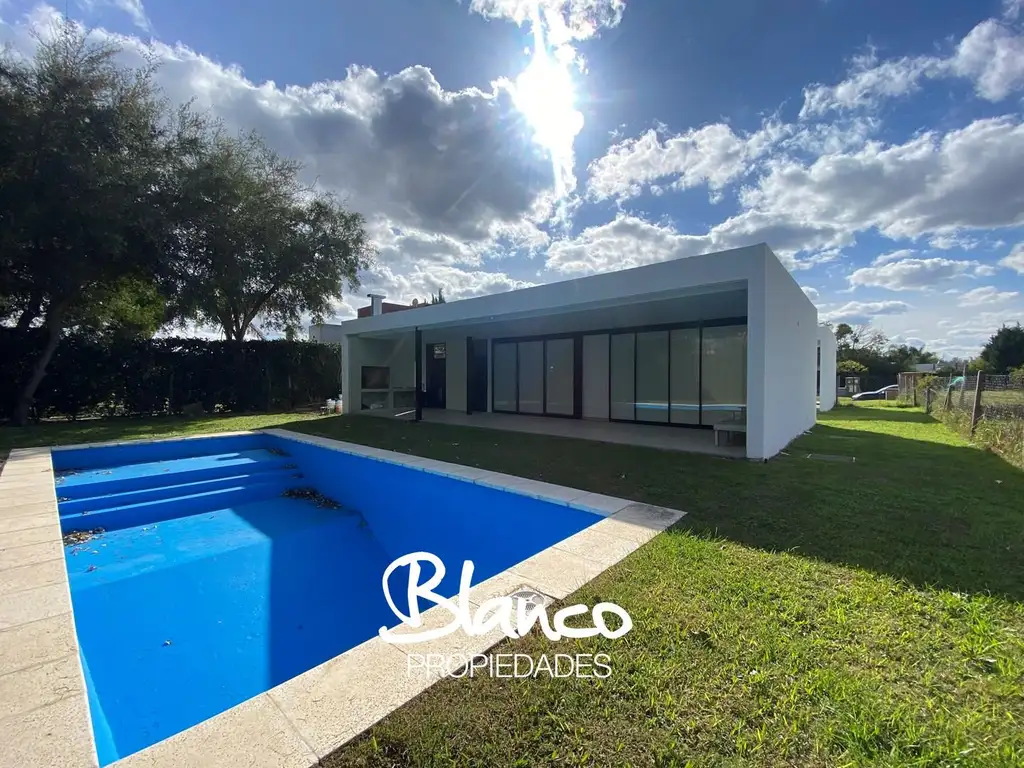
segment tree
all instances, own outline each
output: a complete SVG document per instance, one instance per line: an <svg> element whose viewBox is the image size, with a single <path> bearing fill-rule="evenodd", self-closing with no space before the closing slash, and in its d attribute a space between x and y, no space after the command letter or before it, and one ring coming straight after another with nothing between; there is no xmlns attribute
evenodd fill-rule
<svg viewBox="0 0 1024 768"><path fill-rule="evenodd" d="M868 369L865 365L853 360L842 360L837 365L837 373L847 375L862 375L868 373Z"/></svg>
<svg viewBox="0 0 1024 768"><path fill-rule="evenodd" d="M996 332L982 350L980 357L984 362L988 371L998 374L1004 374L1015 368L1024 365L1024 329L1019 322L1014 326L1005 325Z"/></svg>
<svg viewBox="0 0 1024 768"><path fill-rule="evenodd" d="M168 173L171 159L197 127L187 110L170 112L152 81L153 67L129 69L116 63L117 46L89 42L87 34L67 21L40 43L33 60L23 60L8 52L0 56L0 212L0 292L4 311L17 316L16 327L24 331L37 319L45 329L47 342L22 387L12 418L17 425L26 422L35 393L64 330L97 315L97 304L125 279L154 280L168 254Z"/></svg>
<svg viewBox="0 0 1024 768"><path fill-rule="evenodd" d="M853 329L848 323L839 323L835 328L834 332L836 337L838 349L843 350L849 349L853 341Z"/></svg>
<svg viewBox="0 0 1024 768"><path fill-rule="evenodd" d="M433 305L438 304L442 304L446 303L446 299L443 293L443 288L439 288L437 295L432 294L430 304Z"/></svg>
<svg viewBox="0 0 1024 768"><path fill-rule="evenodd" d="M172 292L176 296L178 317L221 326L228 340L240 341L257 320L262 327L294 331L306 314L321 323L334 298L340 296L343 282L356 289L359 272L371 266L372 254L361 215L343 209L332 196L303 188L298 181L299 164L275 154L255 133L236 137L215 129L184 164L181 173L177 271Z"/></svg>

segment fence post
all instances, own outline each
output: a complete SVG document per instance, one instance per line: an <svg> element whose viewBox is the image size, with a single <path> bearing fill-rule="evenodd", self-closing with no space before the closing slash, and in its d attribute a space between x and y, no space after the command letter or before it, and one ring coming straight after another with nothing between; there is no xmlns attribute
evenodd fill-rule
<svg viewBox="0 0 1024 768"><path fill-rule="evenodd" d="M926 414L930 414L932 410L932 391L930 387L925 389L924 395L925 399L925 403L924 405Z"/></svg>
<svg viewBox="0 0 1024 768"><path fill-rule="evenodd" d="M978 422L982 416L981 402L981 398L984 388L985 372L978 371L977 380L971 419L970 435L973 436Z"/></svg>
<svg viewBox="0 0 1024 768"><path fill-rule="evenodd" d="M952 387L951 382L947 386L945 398L943 406L943 410L948 413L952 406Z"/></svg>
<svg viewBox="0 0 1024 768"><path fill-rule="evenodd" d="M916 377L907 377L910 378L910 382L912 394L912 405L917 408L918 404L917 381Z"/></svg>

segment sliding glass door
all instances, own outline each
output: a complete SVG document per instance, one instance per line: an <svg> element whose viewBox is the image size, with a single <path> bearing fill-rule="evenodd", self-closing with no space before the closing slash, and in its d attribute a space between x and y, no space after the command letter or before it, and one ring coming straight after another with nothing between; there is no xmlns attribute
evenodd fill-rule
<svg viewBox="0 0 1024 768"><path fill-rule="evenodd" d="M584 397L607 399L608 409L600 418L638 423L707 426L746 412L747 324L732 321L674 327L614 331L589 335L607 346L607 368L591 366L589 376L600 375L601 381L579 380L583 375L584 333L561 337L498 341L493 342L492 369L493 410L501 412L570 417L582 417Z"/></svg>
<svg viewBox="0 0 1024 768"><path fill-rule="evenodd" d="M636 333L636 420L645 422L669 423L669 331L653 331Z"/></svg>
<svg viewBox="0 0 1024 768"><path fill-rule="evenodd" d="M671 424L697 425L701 423L700 397L701 355L701 332L699 328L681 328L670 331L670 347L669 352L671 361L669 381Z"/></svg>
<svg viewBox="0 0 1024 768"><path fill-rule="evenodd" d="M575 408L575 342L573 338L565 338L546 341L546 353L545 384L546 390L545 413L553 415L573 416Z"/></svg>
<svg viewBox="0 0 1024 768"><path fill-rule="evenodd" d="M746 411L747 337L747 326L718 326L704 328L701 352L701 424L710 425L731 418Z"/></svg>
<svg viewBox="0 0 1024 768"><path fill-rule="evenodd" d="M518 397L518 412L523 413L542 414L544 410L544 341L530 341L518 343L519 368L518 373L519 390Z"/></svg>
<svg viewBox="0 0 1024 768"><path fill-rule="evenodd" d="M659 330L612 333L609 339L610 418L614 421L701 426L707 426L742 413L746 407L746 324L696 326Z"/></svg>
<svg viewBox="0 0 1024 768"><path fill-rule="evenodd" d="M493 347L493 410L513 413L572 417L577 415L577 353L575 336L560 338L494 342Z"/></svg>

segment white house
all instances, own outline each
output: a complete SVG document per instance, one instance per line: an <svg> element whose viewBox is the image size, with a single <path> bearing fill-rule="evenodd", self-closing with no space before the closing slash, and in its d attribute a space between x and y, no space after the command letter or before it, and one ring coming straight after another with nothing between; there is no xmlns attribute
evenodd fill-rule
<svg viewBox="0 0 1024 768"><path fill-rule="evenodd" d="M392 414L402 411L419 420L439 409L471 416L483 412L606 422L637 435L637 424L706 431L723 422L745 429L747 458L771 458L815 422L818 354L834 356L834 346L820 345L816 308L766 244L757 245L491 295L350 320L311 328L311 339L342 344L344 407L349 413ZM374 296L375 311L382 298Z"/></svg>

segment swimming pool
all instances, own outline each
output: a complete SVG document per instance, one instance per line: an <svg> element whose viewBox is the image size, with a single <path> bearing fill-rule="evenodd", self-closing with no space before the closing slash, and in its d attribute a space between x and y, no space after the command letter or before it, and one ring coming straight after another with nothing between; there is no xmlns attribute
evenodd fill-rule
<svg viewBox="0 0 1024 768"><path fill-rule="evenodd" d="M94 738L102 766L197 724L349 650L398 622L385 601L380 577L392 559L411 552L430 551L450 566L438 593L455 595L462 560L475 562L474 585L601 521L595 511L473 482L473 475L451 476L424 459L410 467L364 449L361 455L273 434L253 434L54 451L52 458L64 550Z"/></svg>

